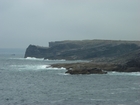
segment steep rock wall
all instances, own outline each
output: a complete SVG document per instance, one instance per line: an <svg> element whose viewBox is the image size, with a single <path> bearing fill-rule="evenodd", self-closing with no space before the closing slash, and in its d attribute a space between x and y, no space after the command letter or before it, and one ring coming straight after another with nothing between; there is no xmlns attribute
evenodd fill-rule
<svg viewBox="0 0 140 105"><path fill-rule="evenodd" d="M43 58L46 56L46 52L48 48L46 47L42 47L34 45L29 45L27 49L26 50L24 57L27 58L25 57L30 57Z"/></svg>
<svg viewBox="0 0 140 105"><path fill-rule="evenodd" d="M140 49L140 41L123 41L105 40L83 40L81 41L63 41L49 42L49 47L42 47L33 45L29 45L27 49L26 50L25 54L25 58L28 57L44 58L47 59L63 59L76 60L80 59L87 60L91 60L95 58L104 58L102 57L109 58L116 58L126 54L131 53L139 49Z"/></svg>

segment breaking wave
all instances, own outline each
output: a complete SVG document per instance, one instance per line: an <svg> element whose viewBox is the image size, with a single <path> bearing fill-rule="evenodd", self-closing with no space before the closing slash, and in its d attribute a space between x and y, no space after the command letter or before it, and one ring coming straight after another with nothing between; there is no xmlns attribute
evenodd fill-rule
<svg viewBox="0 0 140 105"><path fill-rule="evenodd" d="M29 60L44 60L44 58L38 58L32 57L28 57L24 59Z"/></svg>
<svg viewBox="0 0 140 105"><path fill-rule="evenodd" d="M29 57L25 58L10 58L10 59L23 60L29 60L34 61L38 60L43 61L67 61L64 59L53 59L55 60L41 58Z"/></svg>
<svg viewBox="0 0 140 105"><path fill-rule="evenodd" d="M24 59L29 60L39 60L52 61L67 61L64 59L59 59L61 60L57 59L52 60L50 59L38 58L32 57L28 57Z"/></svg>
<svg viewBox="0 0 140 105"><path fill-rule="evenodd" d="M20 70L41 70L46 69L47 66L50 66L48 65L11 65L11 68L15 69L13 68Z"/></svg>
<svg viewBox="0 0 140 105"><path fill-rule="evenodd" d="M21 70L19 71L24 70L64 70L66 69L62 67L60 68L54 68L49 65L11 65L10 68L12 68L14 70Z"/></svg>
<svg viewBox="0 0 140 105"><path fill-rule="evenodd" d="M109 75L122 75L125 76L123 75L134 76L140 76L140 72L108 72Z"/></svg>
<svg viewBox="0 0 140 105"><path fill-rule="evenodd" d="M32 57L29 57L25 58L11 58L9 59L21 60L44 60L44 58L38 58Z"/></svg>

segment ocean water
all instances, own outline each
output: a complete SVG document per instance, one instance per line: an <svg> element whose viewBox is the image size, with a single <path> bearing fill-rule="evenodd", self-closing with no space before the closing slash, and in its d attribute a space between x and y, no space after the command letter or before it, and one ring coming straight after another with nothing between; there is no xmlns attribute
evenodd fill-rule
<svg viewBox="0 0 140 105"><path fill-rule="evenodd" d="M140 105L140 74L139 72L133 73L126 73L110 72L107 74L77 75L73 75L65 74L65 68L54 68L50 67L51 64L58 63L63 63L78 62L76 61L54 60L47 60L32 58L23 58L23 55L7 55L1 54L0 57L0 105Z"/></svg>

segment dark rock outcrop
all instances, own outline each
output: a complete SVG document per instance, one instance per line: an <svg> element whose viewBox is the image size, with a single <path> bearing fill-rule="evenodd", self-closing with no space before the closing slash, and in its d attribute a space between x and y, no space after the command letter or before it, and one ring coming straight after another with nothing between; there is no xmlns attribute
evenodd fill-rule
<svg viewBox="0 0 140 105"><path fill-rule="evenodd" d="M51 56L47 56L44 58L49 59L64 59L77 60L82 59L80 60L90 59L92 60L94 58L104 58L102 57L111 58L116 58L120 56L129 53L127 52L131 52L138 49L139 47L139 46L133 43L112 42L108 43L110 42L99 41L98 43L93 43L93 46L92 43L78 44L73 43L71 42L55 45L49 48L53 51L52 53L54 54ZM80 41L79 43L81 43ZM48 55L50 55L49 53Z"/></svg>
<svg viewBox="0 0 140 105"><path fill-rule="evenodd" d="M81 63L77 63L63 64L53 64L52 67L56 67L59 68L63 67L67 69L66 73L73 74L107 74L107 71L111 71L113 69L117 67L117 66L113 64L109 64L105 63L104 64L100 63L94 64L96 63L90 62L85 63L87 62L83 63L82 61Z"/></svg>
<svg viewBox="0 0 140 105"><path fill-rule="evenodd" d="M109 71L124 72L140 72L140 52L138 52L133 55L128 58L130 58L129 60L122 64L107 62L101 63L97 62L99 63L92 62L82 63L84 62L79 63L63 64L54 64L51 66L60 68L63 67L67 69L66 73L73 74L105 74Z"/></svg>
<svg viewBox="0 0 140 105"><path fill-rule="evenodd" d="M29 45L27 49L26 50L24 58L25 57L32 57L50 59L57 59L76 60L92 60L91 62L85 63L81 63L63 64L55 64L51 66L56 67L64 67L68 70L67 71L66 73L75 74L104 74L108 73L104 71L109 71L128 72L140 72L140 41L121 41L101 40L84 40L82 41L63 41L51 42L49 43L49 47L42 47L34 45Z"/></svg>
<svg viewBox="0 0 140 105"><path fill-rule="evenodd" d="M102 70L102 69L97 68L94 68L90 69L79 69L69 70L65 73L74 74L107 74L107 72Z"/></svg>
<svg viewBox="0 0 140 105"><path fill-rule="evenodd" d="M135 53L133 56L132 58L131 56L131 60L130 58L126 63L121 65L122 64L118 65L114 70L113 68L113 71L124 72L140 72L140 51L139 53Z"/></svg>
<svg viewBox="0 0 140 105"><path fill-rule="evenodd" d="M30 57L43 58L47 55L46 54L48 48L46 47L42 47L34 45L29 45L27 49L26 50L24 57L27 58L25 57Z"/></svg>

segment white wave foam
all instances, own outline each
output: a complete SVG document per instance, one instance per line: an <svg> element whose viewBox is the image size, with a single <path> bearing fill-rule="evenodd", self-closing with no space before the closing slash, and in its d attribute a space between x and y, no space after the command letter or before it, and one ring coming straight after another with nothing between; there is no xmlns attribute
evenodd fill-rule
<svg viewBox="0 0 140 105"><path fill-rule="evenodd" d="M63 75L66 76L71 74L65 73L58 73L59 75Z"/></svg>
<svg viewBox="0 0 140 105"><path fill-rule="evenodd" d="M38 58L32 57L28 57L24 59L29 60L44 60L44 58Z"/></svg>
<svg viewBox="0 0 140 105"><path fill-rule="evenodd" d="M43 60L52 61L67 61L64 59L55 59L53 60L49 59L45 59Z"/></svg>
<svg viewBox="0 0 140 105"><path fill-rule="evenodd" d="M47 66L48 67L50 66L48 65L11 65L10 67L17 70L45 70Z"/></svg>
<svg viewBox="0 0 140 105"><path fill-rule="evenodd" d="M54 68L49 65L12 65L9 67L13 69L16 70L14 69L19 70L66 70L66 69L62 67L63 68Z"/></svg>
<svg viewBox="0 0 140 105"><path fill-rule="evenodd" d="M59 59L61 60L56 59L52 60L50 59L38 58L32 57L28 57L26 58L9 58L11 59L24 60L34 60L32 61L37 60L50 61L57 61L61 62L62 61L63 62L67 60L63 59Z"/></svg>
<svg viewBox="0 0 140 105"><path fill-rule="evenodd" d="M45 69L50 70L66 70L64 67L58 68L53 67L49 66Z"/></svg>
<svg viewBox="0 0 140 105"><path fill-rule="evenodd" d="M23 60L44 60L44 58L38 58L32 57L29 57L25 58L10 58L10 59Z"/></svg>
<svg viewBox="0 0 140 105"><path fill-rule="evenodd" d="M108 72L109 75L125 75L136 76L140 76L140 72Z"/></svg>

